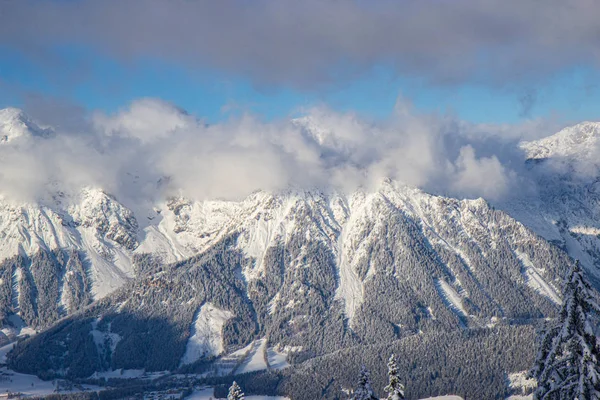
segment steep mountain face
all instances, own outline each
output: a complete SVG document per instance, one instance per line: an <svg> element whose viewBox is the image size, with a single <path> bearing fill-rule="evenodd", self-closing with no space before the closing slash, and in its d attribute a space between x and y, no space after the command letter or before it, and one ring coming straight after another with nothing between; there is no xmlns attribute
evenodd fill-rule
<svg viewBox="0 0 600 400"><path fill-rule="evenodd" d="M163 220L152 230L154 234L174 225L170 240L178 239L172 254L136 256L140 277L95 305L19 345L12 359L13 367L27 372L89 376L93 370L122 369L172 370L181 365L204 363L215 356L231 354L257 339L264 352L295 348L294 359L298 361L360 344L381 343L416 333L519 322L556 315L560 280L571 260L562 252L502 212L492 209L484 200L460 201L430 195L386 180L375 193L357 192L350 196L312 192L291 192L280 196L259 191L242 202L196 202L170 201L161 212ZM166 266L157 257L174 257L184 251L201 251L200 255ZM198 340L198 331L213 335L214 346ZM85 360L99 360L84 368L77 364L85 353Z"/></svg>
<svg viewBox="0 0 600 400"><path fill-rule="evenodd" d="M28 204L16 205L0 199L0 277L4 295L0 305L1 323L5 329L15 328L8 318L12 315L18 315L29 327L40 328L47 326L68 313L76 310L87 304L94 298L101 298L121 286L130 278L134 276L132 262L133 252L137 246L137 222L131 211L120 204L112 197L97 189L84 189L76 199L70 199L62 195L55 196L51 204Z"/></svg>
<svg viewBox="0 0 600 400"><path fill-rule="evenodd" d="M202 252L229 235L238 234L236 245L248 259L255 260L242 269L245 280L250 286L269 278L268 259L275 250L288 251L293 240L309 243L314 242L326 248L335 267L335 297L344 305L344 313L351 322L362 307L368 282L378 273L384 273L411 276L418 268L402 265L413 255L412 264L426 257L423 264L444 265L430 271L440 278L435 292L457 291L454 300L466 301L467 293L481 293L482 286L473 282L478 273L485 273L486 269L479 265L479 259L493 257L494 253L510 250L515 264L530 267L533 255L527 253L526 246L541 245L553 258L559 253L521 225L504 214L493 209L484 200L460 201L430 195L387 180L375 193L357 192L349 196L308 192L277 195L259 192L238 203L217 201L197 203L174 199L162 213L163 219L151 233L172 231L168 238L176 244L172 253L165 251L157 253L167 258ZM557 271L552 271L545 277L551 281L550 285L539 288L524 275L510 276L511 282L529 282L531 286L551 302L560 302L555 290L551 290ZM271 310L281 307L280 292L274 292ZM292 259L283 266L291 269L298 260ZM494 311L489 307L487 315L495 315L499 308ZM538 270L545 270L546 266L540 263ZM474 285L471 290L466 290L465 285Z"/></svg>

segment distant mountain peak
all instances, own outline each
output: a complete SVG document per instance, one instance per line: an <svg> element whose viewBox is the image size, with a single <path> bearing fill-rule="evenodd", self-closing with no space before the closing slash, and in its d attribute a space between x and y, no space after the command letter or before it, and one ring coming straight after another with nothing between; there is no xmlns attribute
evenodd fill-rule
<svg viewBox="0 0 600 400"><path fill-rule="evenodd" d="M584 158L595 154L600 145L600 122L591 122L587 121L563 129L557 133L548 137L542 139L520 143L520 148L525 151L528 159L567 158L573 157Z"/></svg>
<svg viewBox="0 0 600 400"><path fill-rule="evenodd" d="M6 108L4 109L0 109L0 144L7 143L21 137L32 137L30 136L47 137L53 133L53 130L45 127L41 127L20 109L16 108Z"/></svg>

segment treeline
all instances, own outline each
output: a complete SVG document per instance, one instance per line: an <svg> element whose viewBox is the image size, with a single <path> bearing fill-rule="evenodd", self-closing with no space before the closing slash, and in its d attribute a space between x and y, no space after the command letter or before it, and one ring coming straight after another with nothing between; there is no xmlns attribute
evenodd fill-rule
<svg viewBox="0 0 600 400"><path fill-rule="evenodd" d="M311 360L292 370L290 376L284 380L280 389L281 393L294 394L294 400L325 399L344 399L343 389L352 390L360 367L364 365L370 370L373 387L376 393L382 393L386 383L386 357L390 354L396 354L400 379L406 385L406 397L411 399L450 394L455 394L467 399L505 399L507 392L507 371L521 371L529 369L535 357L535 329L530 326L492 328L459 332L421 334L388 344L355 347Z"/></svg>
<svg viewBox="0 0 600 400"><path fill-rule="evenodd" d="M388 383L387 356L395 353L399 379L406 386L406 398L414 399L453 393L468 399L504 399L508 393L507 381L507 371L522 371L530 369L535 356L535 328L531 326L504 326L499 328L420 334L385 344L353 347L307 361L292 368L278 371L262 371L234 376L236 381L247 394L291 396L294 400L331 399L347 399L347 395L355 386L360 366L364 365L371 373L372 386L375 393L381 393ZM201 379L196 382L200 385L214 386L216 397L225 397L232 378L227 376Z"/></svg>

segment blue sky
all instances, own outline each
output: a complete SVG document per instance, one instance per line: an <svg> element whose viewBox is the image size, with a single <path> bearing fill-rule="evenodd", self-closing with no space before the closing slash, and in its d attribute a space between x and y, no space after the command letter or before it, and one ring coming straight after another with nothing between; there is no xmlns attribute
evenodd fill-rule
<svg viewBox="0 0 600 400"><path fill-rule="evenodd" d="M330 83L324 87L305 89L273 85L257 85L250 79L205 68L192 68L156 59L148 58L124 62L88 49L60 49L52 54L60 60L60 68L54 66L49 74L47 64L38 62L17 50L5 46L0 53L0 80L10 88L0 91L0 106L23 106L28 95L33 94L47 96L82 105L87 108L113 112L142 97L154 97L169 101L211 122L216 122L240 112L252 112L268 120L297 114L310 107L324 104L335 110L355 112L369 118L385 118L390 114L399 95L413 102L418 110L429 112L452 113L467 121L489 123L513 123L532 118L555 117L570 121L600 119L600 92L592 85L598 78L598 72L588 68L571 68L556 74L544 83L533 86L521 85L485 85L467 82L456 85L435 86L413 77L401 77L385 66L375 66L354 79ZM530 109L523 103L530 99Z"/></svg>
<svg viewBox="0 0 600 400"><path fill-rule="evenodd" d="M399 95L413 102L418 111L450 113L470 122L507 123L549 117L567 121L599 120L598 63L592 50L598 45L592 35L593 23L574 23L590 15L580 2L572 0L564 12L574 13L572 24L548 28L545 19L554 19L558 12L548 13L528 1L511 4L489 0L476 5L461 1L444 3L432 1L398 3L384 0L371 3L308 1L302 4L261 0L252 7L238 0L217 3L151 0L91 1L28 0L2 5L4 18L0 33L0 106L26 106L29 96L43 96L89 109L113 112L144 96L163 99L213 123L240 112L251 112L269 120L297 114L312 106L325 105L335 110L355 112L369 118L380 119L389 116ZM528 12L537 17L538 23L527 19Z"/></svg>

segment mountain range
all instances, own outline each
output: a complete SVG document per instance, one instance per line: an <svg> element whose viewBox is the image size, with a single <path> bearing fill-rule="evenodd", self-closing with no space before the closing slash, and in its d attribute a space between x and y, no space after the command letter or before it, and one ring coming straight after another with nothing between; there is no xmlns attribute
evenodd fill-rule
<svg viewBox="0 0 600 400"><path fill-rule="evenodd" d="M336 190L290 188L279 192L259 190L240 200L195 200L178 195L141 205L125 203L102 187L84 187L73 193L50 189L40 200L17 201L0 197L0 326L6 342L21 338L7 358L10 368L46 378L94 379L115 371L152 371L193 372L208 377L249 374L271 391L288 395L310 381L321 397L336 398L339 387L348 387L350 376L337 374L334 382L321 378L348 359L375 365L372 348L391 348L407 357L442 356L428 366L406 363L408 386L414 396L454 393L472 397L507 394L506 375L527 369L533 357L533 329L540 320L556 316L561 300L562 279L576 258L582 262L592 283L600 287L600 189L595 155L600 143L600 123L582 123L543 139L518 144L524 169L537 190L491 203L483 199L455 199L384 178L373 187L344 193ZM44 140L54 134L53 128L41 127L17 109L0 110L0 146L18 146L21 141ZM464 353L480 349L470 360L474 372L487 373L491 380L485 392L475 384L456 388L449 377L463 376L448 348ZM425 369L433 377L430 386L417 385ZM496 354L494 340L515 351ZM417 354L418 343L429 344Z"/></svg>

